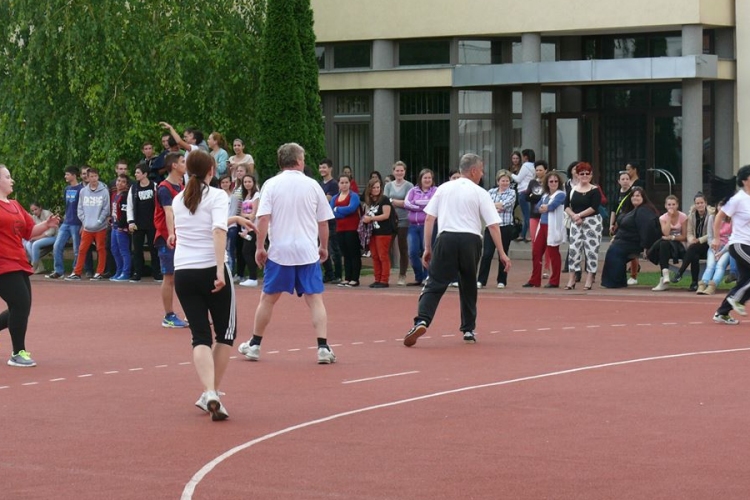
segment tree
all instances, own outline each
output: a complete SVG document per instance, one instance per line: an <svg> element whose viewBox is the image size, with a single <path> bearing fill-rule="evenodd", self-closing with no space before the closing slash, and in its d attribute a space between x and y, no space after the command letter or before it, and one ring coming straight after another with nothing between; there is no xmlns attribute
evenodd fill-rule
<svg viewBox="0 0 750 500"><path fill-rule="evenodd" d="M312 11L308 0L267 0L266 22L262 38L262 50L258 106L256 163L263 178L270 176L277 170L276 159L276 150L282 143L297 142L305 148L307 161L318 161L324 154L324 133L318 83L318 74Z"/></svg>
<svg viewBox="0 0 750 500"><path fill-rule="evenodd" d="M127 0L123 2L100 2L93 0L6 0L0 3L0 32L9 35L0 40L0 113L1 161L11 166L19 199L39 198L48 205L60 204L58 188L62 182L62 169L67 165L91 164L100 168L107 180L117 158L124 157L133 164L140 156L141 143L146 140L159 141L159 120L221 132L225 135L248 137L254 120L258 78L259 38L262 28L264 0L194 0L186 4L175 0Z"/></svg>

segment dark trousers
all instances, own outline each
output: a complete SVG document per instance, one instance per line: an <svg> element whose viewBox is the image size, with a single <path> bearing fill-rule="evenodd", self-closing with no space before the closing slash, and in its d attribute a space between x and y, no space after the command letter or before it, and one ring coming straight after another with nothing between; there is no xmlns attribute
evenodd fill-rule
<svg viewBox="0 0 750 500"><path fill-rule="evenodd" d="M0 298L6 302L8 309L0 313L0 331L8 329L10 334L14 354L25 349L25 339L31 307L32 297L29 276L20 270L0 275Z"/></svg>
<svg viewBox="0 0 750 500"><path fill-rule="evenodd" d="M329 235L328 248L329 258L323 263L324 275L324 280L329 281L335 279L341 279L343 271L342 260L342 255L335 228L331 229L329 224Z"/></svg>
<svg viewBox="0 0 750 500"><path fill-rule="evenodd" d="M465 332L472 331L476 328L477 302L477 288L476 283L477 267L482 251L482 242L479 236L469 233L454 233L442 232L438 237L435 244L428 272L429 277L420 295L418 305L418 311L415 321L425 321L429 327L439 303L448 286L458 275L461 318L460 331Z"/></svg>
<svg viewBox="0 0 750 500"><path fill-rule="evenodd" d="M733 297L733 299L744 305L750 296L750 245L735 243L729 247L730 254L736 261L739 275L734 287L729 292L723 300L717 311L717 314L726 315L733 309L726 298Z"/></svg>
<svg viewBox="0 0 750 500"><path fill-rule="evenodd" d="M236 274L242 278L245 272L246 262L243 249L245 240L242 236L238 234L236 241Z"/></svg>
<svg viewBox="0 0 750 500"><path fill-rule="evenodd" d="M361 268L361 252L358 231L344 231L336 234L343 257L344 267L344 276L346 281L354 281L358 282L360 278Z"/></svg>
<svg viewBox="0 0 750 500"><path fill-rule="evenodd" d="M477 281L486 286L488 281L491 264L496 252L496 248L494 242L491 237L488 229L484 229L483 250L479 270ZM500 226L500 230L503 242L503 249L506 254L508 253L513 231L513 225ZM497 282L507 285L507 275L502 264L498 265Z"/></svg>
<svg viewBox="0 0 750 500"><path fill-rule="evenodd" d="M160 263L158 254L158 250L154 245L155 229L138 229L132 233L133 255L132 264L133 262L132 274L139 277L143 276L144 258L144 244L148 245L148 249L150 256L150 263L152 270L152 275L156 278L160 277Z"/></svg>
<svg viewBox="0 0 750 500"><path fill-rule="evenodd" d="M706 259L709 246L707 242L705 243L694 243L688 247L679 270L679 275L682 275L689 264L691 271L692 283L696 283L699 281L700 267L700 259Z"/></svg>
<svg viewBox="0 0 750 500"><path fill-rule="evenodd" d="M190 326L193 347L200 345L212 346L211 324L209 318L213 323L216 342L232 346L235 337L237 324L234 285L228 268L225 264L224 271L225 286L217 292L213 292L216 275L216 266L203 269L184 269L176 270L174 274L175 292L185 313Z"/></svg>
<svg viewBox="0 0 750 500"><path fill-rule="evenodd" d="M626 266L632 255L640 253L641 249L638 243L628 242L615 238L606 253L601 278L601 285L606 288L622 288L627 286Z"/></svg>
<svg viewBox="0 0 750 500"><path fill-rule="evenodd" d="M408 226L404 227L399 227L396 234L393 237L393 245L397 244L398 248L399 262L399 277L405 277L409 264L408 237Z"/></svg>
<svg viewBox="0 0 750 500"><path fill-rule="evenodd" d="M258 267L255 259L255 255L257 247L257 238L254 231L249 233L252 235L252 240L242 239L242 251L243 257L248 269L248 279L257 280L258 276Z"/></svg>

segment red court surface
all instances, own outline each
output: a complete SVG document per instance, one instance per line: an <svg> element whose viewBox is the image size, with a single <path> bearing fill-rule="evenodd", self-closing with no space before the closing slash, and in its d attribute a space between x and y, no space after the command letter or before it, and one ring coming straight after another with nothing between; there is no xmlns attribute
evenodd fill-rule
<svg viewBox="0 0 750 500"><path fill-rule="evenodd" d="M317 366L308 312L303 301L286 295L278 304L257 364L238 356L230 363L222 388L231 419L216 423L192 405L202 390L192 366L189 331L161 329L158 286L149 282L137 284L33 281L34 302L27 345L40 366L27 370L0 365L1 442L0 497L18 499L221 499L644 499L748 498L750 494L750 438L746 431L750 406L747 383L750 373L750 320L737 326L714 325L710 319L721 297L702 298L685 292L524 290L522 271L511 288L480 290L477 345L464 345L458 331L458 293L449 289L427 334L411 349L400 342L413 321L419 289L395 287L385 290L328 288L325 297L329 315L329 338L339 360L335 365ZM238 342L248 340L259 290L238 288L240 334ZM0 335L3 357L10 351L8 335Z"/></svg>

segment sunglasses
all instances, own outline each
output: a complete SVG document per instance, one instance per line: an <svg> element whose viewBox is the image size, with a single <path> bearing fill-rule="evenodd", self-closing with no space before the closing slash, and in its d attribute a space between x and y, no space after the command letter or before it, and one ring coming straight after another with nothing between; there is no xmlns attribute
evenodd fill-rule
<svg viewBox="0 0 750 500"><path fill-rule="evenodd" d="M578 172L576 173L580 176L581 175L590 175L593 173L589 172L587 172L583 171L585 172Z"/></svg>

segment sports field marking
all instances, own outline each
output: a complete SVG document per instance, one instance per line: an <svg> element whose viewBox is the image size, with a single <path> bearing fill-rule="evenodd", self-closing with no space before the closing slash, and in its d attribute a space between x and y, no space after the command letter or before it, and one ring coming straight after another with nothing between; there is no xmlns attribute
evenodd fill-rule
<svg viewBox="0 0 750 500"><path fill-rule="evenodd" d="M24 383L21 385L25 386L29 386L38 385L38 382L27 382L29 383Z"/></svg>
<svg viewBox="0 0 750 500"><path fill-rule="evenodd" d="M414 374L419 373L419 371L410 371L408 372L404 372L392 374L378 376L353 380L345 381L342 382L343 385L376 380L377 380L395 377Z"/></svg>
<svg viewBox="0 0 750 500"><path fill-rule="evenodd" d="M105 374L117 374L120 372L116 370L112 371L109 371L103 373Z"/></svg>
<svg viewBox="0 0 750 500"><path fill-rule="evenodd" d="M144 369L141 367L137 367L139 368L130 368L129 371L132 372L138 371L142 371Z"/></svg>
<svg viewBox="0 0 750 500"><path fill-rule="evenodd" d="M63 381L66 379L64 378L53 378L55 379L51 379L48 381L53 382Z"/></svg>
<svg viewBox="0 0 750 500"><path fill-rule="evenodd" d="M203 478L224 461L241 452L255 445L279 436L298 430L350 416L377 410L474 390L501 386L588 371L647 362L715 354L724 354L750 351L750 347L733 349L691 352L632 359L595 365L591 365L496 382L458 388L361 408L339 413L318 419L305 422L270 433L237 446L214 458L195 473L185 486L181 496L181 500L192 500L196 488Z"/></svg>
<svg viewBox="0 0 750 500"><path fill-rule="evenodd" d="M91 377L94 375L92 374L81 374L83 375L78 375L78 378L86 378Z"/></svg>
<svg viewBox="0 0 750 500"><path fill-rule="evenodd" d="M360 341L356 342L352 342L351 345L362 345L365 343L363 342Z"/></svg>

